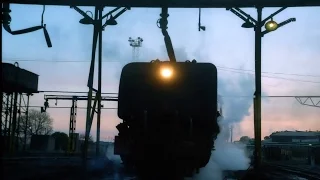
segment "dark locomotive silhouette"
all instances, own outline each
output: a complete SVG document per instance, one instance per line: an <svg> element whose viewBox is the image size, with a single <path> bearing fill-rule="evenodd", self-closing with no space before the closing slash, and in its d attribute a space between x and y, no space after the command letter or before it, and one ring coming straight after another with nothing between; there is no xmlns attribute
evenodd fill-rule
<svg viewBox="0 0 320 180"><path fill-rule="evenodd" d="M150 63L146 62L139 62L130 63L123 67L120 80L118 99L118 116L124 121L117 126L119 133L115 138L115 154L120 155L124 165L130 167L134 167L146 174L147 171L151 173L151 169L157 169L167 173L171 173L170 177L191 175L194 171L202 167L206 166L210 158L219 129L217 118L220 114L217 110L217 71L215 66L210 63L197 63L196 60L183 62L161 62L157 60Z"/></svg>

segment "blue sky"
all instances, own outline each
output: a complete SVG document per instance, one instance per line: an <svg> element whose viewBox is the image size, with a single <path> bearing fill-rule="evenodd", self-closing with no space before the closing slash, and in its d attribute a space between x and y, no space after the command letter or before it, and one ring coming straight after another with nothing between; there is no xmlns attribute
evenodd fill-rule
<svg viewBox="0 0 320 180"><path fill-rule="evenodd" d="M177 59L181 61L194 58L200 61L213 63L218 67L219 85L219 92L224 98L225 115L233 122L240 125L234 130L237 137L244 135L253 136L252 98L239 98L239 96L249 96L253 95L254 80L253 71L233 70L235 69L254 70L254 30L241 28L243 21L233 14L223 9L202 9L202 24L206 26L206 31L198 32L197 28L198 20L198 9L169 9L169 32L176 51ZM18 60L20 67L39 74L39 90L54 90L87 91L86 85L88 76L91 51L93 26L89 25L83 25L78 22L82 17L75 10L65 7L46 6L44 21L47 25L53 46L52 48L47 48L42 31L17 36L13 36L6 32L3 33L4 48L3 46L4 61L12 63ZM262 80L263 93L267 95L319 95L320 81L319 63L320 57L320 8L288 8L273 19L279 23L294 16L298 21L289 24L265 36L262 41L262 71L266 72ZM155 23L159 19L160 9L154 8L132 8L117 19L119 25L107 27L103 34L103 92L117 92L121 67L132 60L132 51L128 41L129 36L135 38L140 36L144 39L143 46L140 50L140 61L147 61L158 58L165 60L167 57L161 32ZM262 107L263 135L267 135L276 130L292 129L303 130L309 129L320 130L319 113L318 109L299 105L294 98L270 98L263 101ZM11 5L11 29L16 30L33 26L40 25L41 20L42 6ZM105 110L103 114L102 131L102 139L116 134L115 125L120 122L114 110ZM69 109L49 109L48 111L54 119L54 129L68 132ZM79 110L77 128L79 132L84 131L84 110ZM43 94L38 94L32 97L31 105L43 105ZM263 10L263 18L278 9L272 8ZM273 74L280 73L307 75L315 75L319 77L285 75ZM243 9L254 17L256 16L255 9ZM58 106L69 106L71 102L58 102ZM93 8L87 7L80 7L85 11L89 10L94 12ZM105 106L116 107L114 103L106 103ZM87 62L56 62L58 61L89 61ZM107 12L113 8L105 8L103 13ZM79 106L85 107L84 101ZM22 60L37 60L35 61L20 61Z"/></svg>

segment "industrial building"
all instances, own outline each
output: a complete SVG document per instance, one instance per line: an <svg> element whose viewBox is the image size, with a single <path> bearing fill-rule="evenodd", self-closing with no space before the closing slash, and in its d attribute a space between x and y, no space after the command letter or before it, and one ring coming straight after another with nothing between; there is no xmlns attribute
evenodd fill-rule
<svg viewBox="0 0 320 180"><path fill-rule="evenodd" d="M270 135L270 139L262 142L264 153L264 157L269 160L294 160L302 164L306 163L307 164L320 164L320 154L318 153L320 149L320 131L281 131L279 132L275 132Z"/></svg>
<svg viewBox="0 0 320 180"><path fill-rule="evenodd" d="M279 132L275 132L270 135L271 141L271 142L286 143L319 143L320 141L320 132L316 131L283 131Z"/></svg>

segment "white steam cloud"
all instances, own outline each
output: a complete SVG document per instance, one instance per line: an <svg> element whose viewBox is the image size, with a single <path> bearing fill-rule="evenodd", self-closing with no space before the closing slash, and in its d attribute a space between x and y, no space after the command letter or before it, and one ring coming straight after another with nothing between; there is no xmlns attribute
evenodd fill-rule
<svg viewBox="0 0 320 180"><path fill-rule="evenodd" d="M219 117L218 122L221 131L217 138L215 142L215 149L212 153L210 160L206 167L200 169L200 174L195 174L193 178L185 178L185 180L222 180L224 177L224 171L229 171L246 170L250 164L250 160L247 156L245 152L245 145L230 143L230 128L229 126L231 122L226 119ZM122 169L121 160L119 156L113 154L113 145L110 145L106 153L107 159L96 159L93 169L100 169L106 166L105 165L106 161L111 161L112 163L111 167L112 171L112 179L116 180L125 178L122 176L129 176L122 173ZM110 170L110 164L109 167Z"/></svg>
<svg viewBox="0 0 320 180"><path fill-rule="evenodd" d="M210 160L206 167L202 168L199 174L195 175L194 180L221 180L224 178L223 171L227 171L229 170L234 171L241 170L245 170L249 167L250 163L250 159L246 156L245 149L245 145L240 145L234 144L229 142L230 136L230 127L229 129L230 121L222 117L218 117L218 122L221 129L220 133L217 137L215 144L215 149L212 153Z"/></svg>

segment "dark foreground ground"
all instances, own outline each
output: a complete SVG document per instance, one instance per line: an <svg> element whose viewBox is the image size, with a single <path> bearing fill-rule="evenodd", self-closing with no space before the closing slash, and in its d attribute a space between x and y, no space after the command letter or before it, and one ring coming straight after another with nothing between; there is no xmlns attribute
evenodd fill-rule
<svg viewBox="0 0 320 180"><path fill-rule="evenodd" d="M1 179L8 180L74 180L112 180L130 180L136 179L133 173L124 171L119 161L113 161L105 158L93 159L89 160L87 171L84 170L80 158L28 158L30 159L3 160L3 171ZM272 180L270 179L279 180L305 180L310 178L291 172L287 172L271 165L264 165L258 173L256 173L251 169L244 171L224 171L224 175L225 179L250 179ZM205 180L204 178L194 180ZM193 179L192 177L187 179ZM220 180L220 178L216 179Z"/></svg>

